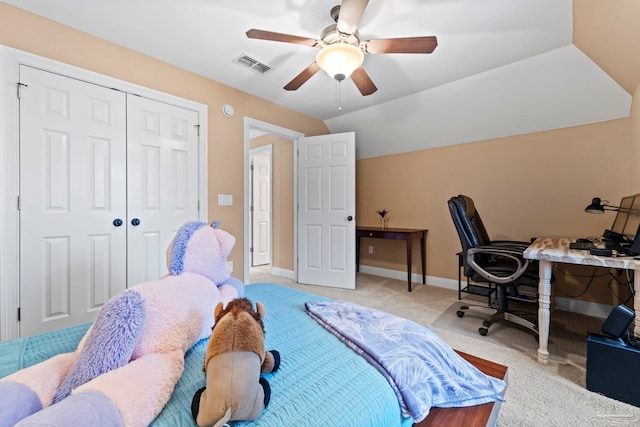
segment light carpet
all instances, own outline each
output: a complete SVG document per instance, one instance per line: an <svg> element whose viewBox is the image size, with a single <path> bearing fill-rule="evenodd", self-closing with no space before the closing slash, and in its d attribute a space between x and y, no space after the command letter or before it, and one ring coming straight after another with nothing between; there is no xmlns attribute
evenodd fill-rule
<svg viewBox="0 0 640 427"><path fill-rule="evenodd" d="M563 371L563 375L572 374L566 378L579 385L585 386L586 352L587 332L600 332L603 319L564 311L552 311L551 318L548 348L551 361L562 364L567 364L569 368ZM457 311L461 305L482 305L482 303L463 299L452 304L436 319L432 322L431 327L449 330L454 330L458 333L479 339L478 329L482 326L482 322L491 311L467 310L462 318L457 317ZM533 359L537 359L538 342L533 334L525 329L506 322L499 322L492 324L487 335L481 340L508 347L527 355ZM537 307L531 304L522 307L521 312L527 312L524 317L530 320L535 320Z"/></svg>
<svg viewBox="0 0 640 427"><path fill-rule="evenodd" d="M549 365L540 365L537 361L537 344L528 332L514 328L493 326L485 338L476 332L483 318L468 316L462 319L453 318L458 301L456 291L436 287L413 284L414 292L407 292L405 281L390 279L358 273L356 290L346 290L322 286L302 285L281 277L270 275L267 269L252 270L251 283L267 282L280 284L336 299L344 299L401 316L433 329L453 348L508 366L509 383L498 421L499 427L578 426L640 426L640 408L585 390L586 331L599 329L599 321L590 318L588 323L583 322L585 316L569 313L553 312L550 339L551 359ZM562 330L567 330L567 339L563 338Z"/></svg>

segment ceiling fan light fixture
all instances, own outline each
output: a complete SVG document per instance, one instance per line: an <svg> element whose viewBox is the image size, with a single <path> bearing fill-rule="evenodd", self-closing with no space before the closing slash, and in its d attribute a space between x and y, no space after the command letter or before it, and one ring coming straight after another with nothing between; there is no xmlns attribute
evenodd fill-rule
<svg viewBox="0 0 640 427"><path fill-rule="evenodd" d="M316 62L320 68L324 70L331 77L339 81L346 79L358 68L362 65L364 58L364 54L361 49L351 44L339 42L326 46L319 51L316 58Z"/></svg>

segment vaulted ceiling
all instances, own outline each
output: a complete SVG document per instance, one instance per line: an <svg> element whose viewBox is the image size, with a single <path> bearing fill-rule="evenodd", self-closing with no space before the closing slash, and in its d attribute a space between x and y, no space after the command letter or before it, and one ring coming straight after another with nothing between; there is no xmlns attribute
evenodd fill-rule
<svg viewBox="0 0 640 427"><path fill-rule="evenodd" d="M245 32L253 28L319 40L322 29L333 23L329 10L341 0L108 0L4 0L10 4L148 55L246 92L323 120L332 132L356 131L358 159L572 126L629 116L631 96L573 43L574 10L572 0L370 0L358 26L362 40L436 35L439 44L432 54L366 54L363 66L379 90L363 97L351 80L338 83L321 70L295 91L286 91L282 88L315 60L318 47L246 38ZM246 55L272 68L263 74L237 64L234 59ZM592 3L600 0L578 0Z"/></svg>

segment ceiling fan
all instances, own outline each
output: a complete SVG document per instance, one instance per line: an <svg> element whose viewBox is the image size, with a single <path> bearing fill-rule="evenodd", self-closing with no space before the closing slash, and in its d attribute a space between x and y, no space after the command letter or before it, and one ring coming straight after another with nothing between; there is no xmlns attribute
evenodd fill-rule
<svg viewBox="0 0 640 427"><path fill-rule="evenodd" d="M250 29L245 33L249 38L298 44L321 48L317 55L316 60L299 74L284 87L285 90L294 91L300 87L321 69L325 70L331 77L339 81L351 77L356 86L364 97L373 93L378 89L362 66L365 54L404 53L430 54L437 46L437 40L435 36L378 39L360 41L358 26L369 0L342 0L341 5L334 6L329 14L336 23L328 26L322 31L320 39L316 39L256 29Z"/></svg>

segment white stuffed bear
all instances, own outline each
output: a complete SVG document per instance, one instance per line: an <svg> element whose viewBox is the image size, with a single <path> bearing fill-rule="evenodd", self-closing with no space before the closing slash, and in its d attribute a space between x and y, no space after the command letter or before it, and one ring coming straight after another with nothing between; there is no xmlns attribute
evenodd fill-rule
<svg viewBox="0 0 640 427"><path fill-rule="evenodd" d="M170 274L158 280L139 284L111 298L102 309L96 320L81 340L75 352L57 355L39 364L23 369L0 380L0 426L119 426L147 426L160 412L167 402L184 368L184 354L199 340L209 336L214 322L213 313L218 302L226 303L244 294L244 284L231 276L226 260L235 243L235 237L203 222L188 222L181 227L167 251L167 257Z"/></svg>

